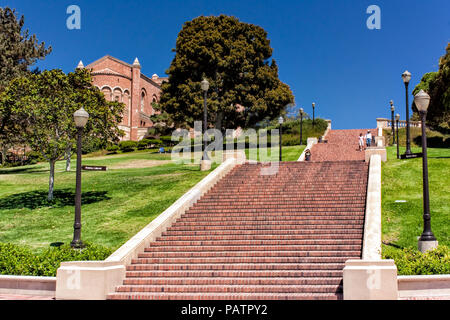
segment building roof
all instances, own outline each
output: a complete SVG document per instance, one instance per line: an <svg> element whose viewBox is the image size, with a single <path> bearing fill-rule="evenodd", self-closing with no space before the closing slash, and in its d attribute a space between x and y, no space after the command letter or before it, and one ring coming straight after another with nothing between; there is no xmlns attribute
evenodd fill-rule
<svg viewBox="0 0 450 320"><path fill-rule="evenodd" d="M101 58L93 62L86 66L86 68L92 68L96 65L103 61L108 59L131 68L138 66L140 67L140 64L137 58L134 61L133 65L125 62L114 57L109 55L106 55ZM158 80L162 82L160 83L156 82L156 81L149 77L141 73L141 77L159 88L160 88L160 86L163 81L167 81L169 79L166 77L158 77ZM119 75L124 76L119 73L108 68L104 68L106 69L98 70L94 71L93 74L102 74L115 75Z"/></svg>

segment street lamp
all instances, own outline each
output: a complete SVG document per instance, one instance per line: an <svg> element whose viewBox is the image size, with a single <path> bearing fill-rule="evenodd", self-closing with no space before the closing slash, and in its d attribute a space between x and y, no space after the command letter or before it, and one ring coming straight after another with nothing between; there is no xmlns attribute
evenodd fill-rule
<svg viewBox="0 0 450 320"><path fill-rule="evenodd" d="M73 239L71 243L71 248L80 248L84 246L81 240L81 173L82 151L82 133L83 129L87 122L89 118L89 114L82 107L74 113L74 119L75 125L77 129L77 154L76 177L76 184L75 207L75 211L74 234Z"/></svg>
<svg viewBox="0 0 450 320"><path fill-rule="evenodd" d="M390 100L391 110L391 123L393 139L393 144L395 144L395 136L394 119L394 114L395 108L393 104L393 100Z"/></svg>
<svg viewBox="0 0 450 320"><path fill-rule="evenodd" d="M437 247L438 243L431 229L431 219L429 203L429 191L428 176L427 153L426 126L426 115L430 100L430 96L421 89L418 94L416 94L414 98L414 102L418 110L421 117L422 137L422 149L423 157L422 155L423 177L423 213L424 227L423 232L419 239L418 244L419 251L424 252L428 250L433 249Z"/></svg>
<svg viewBox="0 0 450 320"><path fill-rule="evenodd" d="M313 117L312 126L314 129L315 119L315 104L313 101L312 105L313 111Z"/></svg>
<svg viewBox="0 0 450 320"><path fill-rule="evenodd" d="M405 154L409 155L411 154L410 145L410 132L409 113L408 93L408 87L411 77L411 73L407 71L406 71L402 74L402 78L405 85L406 101L406 150Z"/></svg>
<svg viewBox="0 0 450 320"><path fill-rule="evenodd" d="M302 145L302 126L303 110L304 112L303 108L300 108L299 112L300 110L300 145Z"/></svg>
<svg viewBox="0 0 450 320"><path fill-rule="evenodd" d="M399 152L399 123L400 115L398 114L397 113L395 117L396 121L396 132L397 138L396 136L397 146L397 159L401 158L400 157Z"/></svg>
<svg viewBox="0 0 450 320"><path fill-rule="evenodd" d="M284 121L283 117L281 115L278 119L279 127L280 127L279 144L279 160L281 163L282 159L282 125Z"/></svg>
<svg viewBox="0 0 450 320"><path fill-rule="evenodd" d="M204 100L203 117L204 115L203 124L203 151L202 160L209 160L206 150L206 140L207 120L207 94L209 87L209 82L205 79L204 78L201 82L201 87L204 93Z"/></svg>

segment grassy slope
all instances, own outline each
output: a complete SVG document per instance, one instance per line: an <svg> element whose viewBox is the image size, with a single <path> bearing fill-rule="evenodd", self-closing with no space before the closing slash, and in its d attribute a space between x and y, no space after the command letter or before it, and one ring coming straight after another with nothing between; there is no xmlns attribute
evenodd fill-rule
<svg viewBox="0 0 450 320"><path fill-rule="evenodd" d="M422 159L396 160L396 147L387 147L388 161L382 165L382 222L383 242L402 247L417 248L417 237L423 232L423 215ZM429 148L428 154L431 220L432 229L440 244L450 246L449 228L450 214L450 149L435 149ZM413 147L411 152L421 152L420 148ZM395 200L406 200L406 203L395 203ZM400 153L404 153L405 148L400 147Z"/></svg>
<svg viewBox="0 0 450 320"><path fill-rule="evenodd" d="M105 172L83 172L83 201L88 203L82 204L82 239L115 248L122 244L165 209L191 187L203 178L209 172L200 172L198 167L172 164L146 168L109 170ZM71 241L73 230L74 208L73 208L75 172L64 172L64 162L58 162L55 176L56 204L50 205L45 201L48 185L48 164L42 164L18 168L2 169L0 177L0 242L9 242L28 245L34 248L41 249L47 247L50 243L60 241L67 243ZM114 156L100 160L88 159L83 164L108 165L145 159L149 160L170 159L168 155L154 155L147 152L140 152Z"/></svg>
<svg viewBox="0 0 450 320"><path fill-rule="evenodd" d="M82 239L116 249L162 212L183 194L210 172L200 172L198 166L194 166L170 163L146 168L115 169L104 172L83 172ZM31 166L12 168L0 168L0 242L8 242L27 245L38 251L48 247L51 242L69 243L73 237L75 172L64 172L65 161L57 162L55 178L55 195L56 201L53 205L46 202L48 187L48 164L44 163ZM170 154L154 154L147 151L133 153L83 158L83 164L112 166L145 160L170 160ZM283 161L296 161L304 148L299 146L283 147ZM75 168L75 160L71 167Z"/></svg>

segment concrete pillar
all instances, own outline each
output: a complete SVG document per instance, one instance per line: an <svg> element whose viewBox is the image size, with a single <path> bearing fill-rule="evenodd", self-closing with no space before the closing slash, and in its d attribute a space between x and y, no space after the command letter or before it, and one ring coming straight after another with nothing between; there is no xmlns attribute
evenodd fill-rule
<svg viewBox="0 0 450 320"><path fill-rule="evenodd" d="M393 260L355 260L351 259L346 261L343 273L343 286L344 300L398 300L398 292L397 269Z"/></svg>
<svg viewBox="0 0 450 320"><path fill-rule="evenodd" d="M140 85L141 66L137 58L136 58L132 66L132 77L131 100L131 112L130 140L137 141L138 137L139 117L141 98L141 83Z"/></svg>

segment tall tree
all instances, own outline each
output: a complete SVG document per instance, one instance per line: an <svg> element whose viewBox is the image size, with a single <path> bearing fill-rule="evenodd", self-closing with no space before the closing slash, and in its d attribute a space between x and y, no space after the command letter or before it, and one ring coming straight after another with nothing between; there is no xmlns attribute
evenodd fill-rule
<svg viewBox="0 0 450 320"><path fill-rule="evenodd" d="M439 70L436 72L431 72L427 73L422 77L421 82L417 85L413 91L414 95L420 91L421 89L427 92L430 96L430 103L427 114L427 124L440 131L446 132L450 132L450 43L448 43L446 49L446 54L441 57L439 61ZM417 109L413 103L413 110L417 118Z"/></svg>
<svg viewBox="0 0 450 320"><path fill-rule="evenodd" d="M236 17L222 15L206 17L201 16L185 23L178 36L176 43L175 56L170 67L166 72L169 76L169 81L163 84L161 102L164 111L168 113L176 125L193 127L194 121L202 119L203 109L203 93L199 84L205 76L210 84L208 95L208 120L218 129L251 126L267 117L273 118L283 112L285 106L294 100L293 95L288 85L281 82L278 77L278 68L275 60L271 59L272 51L266 31L261 27L251 24L240 22ZM248 114L253 115L249 120Z"/></svg>
<svg viewBox="0 0 450 320"><path fill-rule="evenodd" d="M7 108L11 114L28 122L27 126L21 132L23 138L33 150L39 151L50 164L49 189L48 200L53 200L53 195L55 168L56 161L61 160L68 149L74 149L76 138L76 130L72 114L82 106L90 115L89 120L83 131L84 143L91 139L102 139L105 143L112 140L117 141L119 135L123 134L117 125L121 122L124 105L122 103L106 101L99 89L92 85L92 79L89 71L85 69L76 69L76 71L66 75L60 70L51 70L15 79L5 88L0 100L0 106Z"/></svg>
<svg viewBox="0 0 450 320"><path fill-rule="evenodd" d="M39 43L35 35L30 35L28 30L22 30L24 25L24 16L17 18L15 10L8 7L0 8L0 91L7 85L9 81L17 77L25 75L29 70L28 68L35 63L38 59L42 59L52 51L51 47L45 48L45 42Z"/></svg>
<svg viewBox="0 0 450 320"><path fill-rule="evenodd" d="M23 76L30 72L29 67L33 65L38 59L42 59L51 52L51 47L45 48L45 42L39 43L35 35L30 35L28 30L22 30L24 25L24 16L17 18L15 10L8 7L0 8L0 94L11 80L18 77ZM14 118L12 114L8 112L9 108L3 110L0 106L0 150L4 161L5 150L16 141L9 138L18 136L16 129L21 129L25 123L20 119Z"/></svg>

